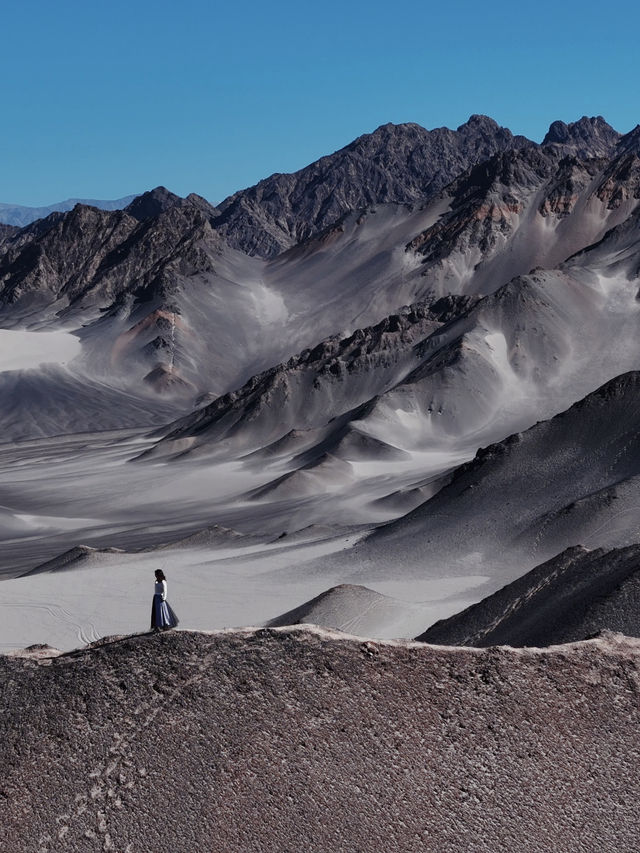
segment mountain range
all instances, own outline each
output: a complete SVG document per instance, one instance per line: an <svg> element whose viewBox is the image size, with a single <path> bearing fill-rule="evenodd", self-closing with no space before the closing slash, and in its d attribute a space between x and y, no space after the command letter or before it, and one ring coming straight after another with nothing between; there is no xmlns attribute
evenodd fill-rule
<svg viewBox="0 0 640 853"><path fill-rule="evenodd" d="M102 851L286 850L612 852L637 848L640 589L640 126L622 136L600 117L553 123L539 145L478 114L456 130L388 124L291 175L275 175L214 205L196 193L182 199L162 186L113 205L81 203L0 227L0 534L2 538L0 648L0 816L3 850ZM147 633L156 570L167 575L166 595L180 618L179 632Z"/></svg>
<svg viewBox="0 0 640 853"><path fill-rule="evenodd" d="M635 507L640 247L640 126L622 136L600 117L553 123L539 145L477 114L456 130L387 124L293 174L275 175L214 205L195 193L182 199L161 186L108 211L85 203L0 232L0 340L9 356L0 364L2 525L8 543L2 574L20 575L44 564L54 573L57 557L82 544L82 572L105 562L122 568L146 562L159 546L180 542L185 579L196 553L238 578L261 578L246 615L234 598L232 619L269 621L340 584L372 586L376 594L427 602L424 629L506 586L570 547L620 549L638 543ZM378 606L366 591L348 597L338 595L345 625L371 606L401 618L397 605ZM234 530L234 544L201 533L215 528ZM210 628L229 623L220 611Z"/></svg>

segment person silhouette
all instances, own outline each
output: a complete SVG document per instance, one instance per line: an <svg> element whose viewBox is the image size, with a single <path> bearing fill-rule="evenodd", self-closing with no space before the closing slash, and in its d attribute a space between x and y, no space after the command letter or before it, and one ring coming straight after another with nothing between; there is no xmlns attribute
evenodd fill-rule
<svg viewBox="0 0 640 853"><path fill-rule="evenodd" d="M152 603L151 622L151 630L157 632L177 627L179 623L178 617L170 606L167 600L167 590L168 586L164 573L160 568L155 571L155 581L154 594Z"/></svg>

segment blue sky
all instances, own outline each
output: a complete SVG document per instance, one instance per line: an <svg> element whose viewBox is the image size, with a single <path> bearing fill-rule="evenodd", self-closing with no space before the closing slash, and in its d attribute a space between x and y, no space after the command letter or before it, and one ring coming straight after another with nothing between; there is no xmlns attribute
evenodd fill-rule
<svg viewBox="0 0 640 853"><path fill-rule="evenodd" d="M516 132L540 141L552 120L600 114L623 133L640 122L637 52L640 12L635 2L535 2L381 2L253 2L114 0L21 0L3 5L0 62L3 74L0 201L31 205L49 204L68 197L115 198L163 184L182 195L195 190L213 202L276 171L293 171L386 122L414 121L426 127L457 127L473 113L485 113Z"/></svg>

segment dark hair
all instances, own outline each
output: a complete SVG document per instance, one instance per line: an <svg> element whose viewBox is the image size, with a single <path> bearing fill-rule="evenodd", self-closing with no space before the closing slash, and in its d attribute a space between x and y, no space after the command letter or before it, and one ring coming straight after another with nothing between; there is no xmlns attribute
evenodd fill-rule
<svg viewBox="0 0 640 853"><path fill-rule="evenodd" d="M155 576L158 581L162 581L166 580L164 573L161 569L156 569L155 572Z"/></svg>

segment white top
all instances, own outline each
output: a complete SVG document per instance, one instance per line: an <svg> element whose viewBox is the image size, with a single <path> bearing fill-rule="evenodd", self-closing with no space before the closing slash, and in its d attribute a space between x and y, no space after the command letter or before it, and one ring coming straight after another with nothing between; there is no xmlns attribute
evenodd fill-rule
<svg viewBox="0 0 640 853"><path fill-rule="evenodd" d="M155 581L155 595L161 595L162 600L165 601L167 596L167 580L161 581Z"/></svg>

